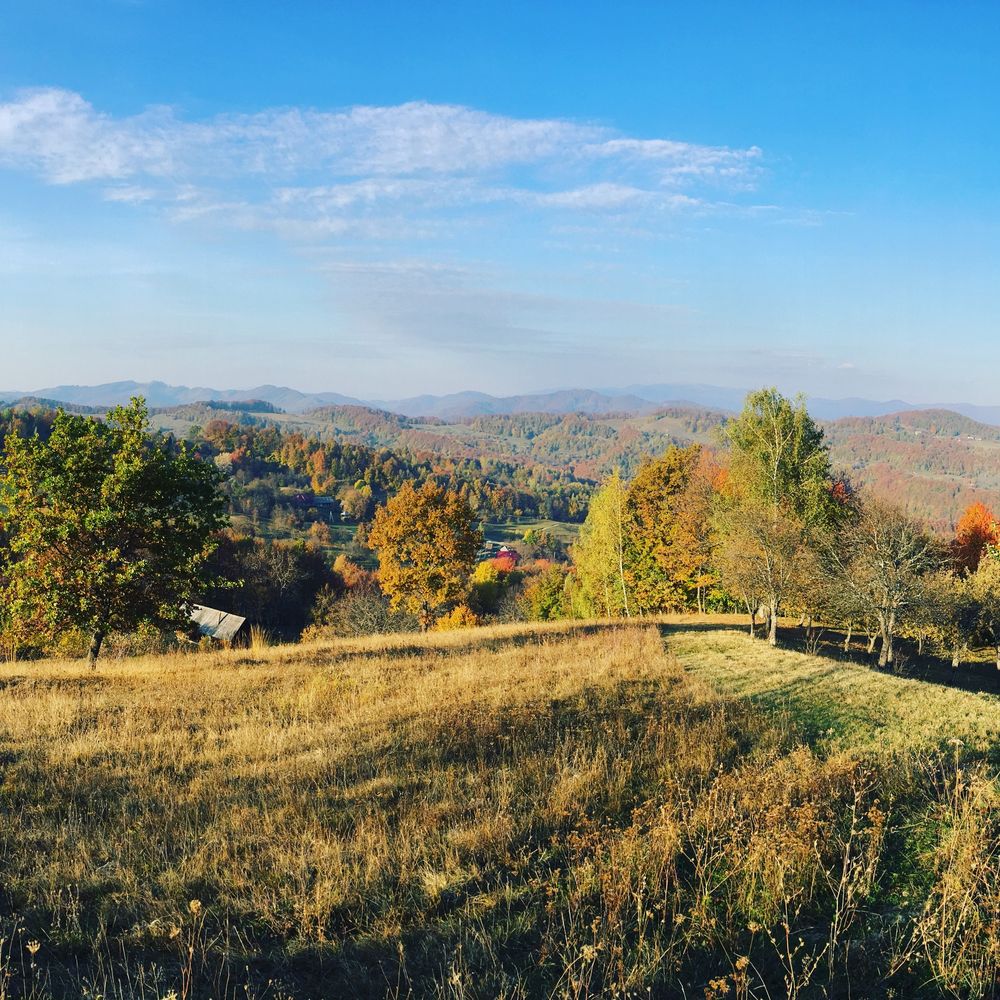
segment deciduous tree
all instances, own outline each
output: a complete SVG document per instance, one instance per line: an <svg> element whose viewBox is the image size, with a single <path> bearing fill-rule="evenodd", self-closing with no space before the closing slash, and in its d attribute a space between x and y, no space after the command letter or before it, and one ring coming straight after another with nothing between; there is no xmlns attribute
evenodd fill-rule
<svg viewBox="0 0 1000 1000"><path fill-rule="evenodd" d="M730 468L716 514L724 549L721 563L733 589L747 597L750 589L765 603L769 616L769 643L777 643L777 620L783 602L802 568L799 564L822 533L835 521L838 511L830 470L829 452L821 429L812 421L801 398L792 402L773 389L764 389L748 394L742 413L725 427L725 436L730 448Z"/></svg>
<svg viewBox="0 0 1000 1000"><path fill-rule="evenodd" d="M58 413L48 439L7 437L5 466L0 484L12 555L6 596L16 617L49 635L80 628L90 636L88 660L94 666L109 630L131 630L145 623L167 628L185 623L187 602L206 581L206 560L214 545L213 536L226 521L216 466L197 459L185 446L151 438L144 400L135 397L129 406L112 409L105 420Z"/></svg>
<svg viewBox="0 0 1000 1000"><path fill-rule="evenodd" d="M637 609L646 612L678 610L692 603L699 591L708 555L708 538L705 528L709 519L709 498L696 479L701 459L701 447L695 445L685 448L670 446L663 455L642 465L628 487L626 497L626 532L625 575Z"/></svg>
<svg viewBox="0 0 1000 1000"><path fill-rule="evenodd" d="M978 638L995 649L997 669L1000 670L1000 553L996 548L991 546L983 553L975 572L968 577L967 584L975 604L977 613L976 633Z"/></svg>
<svg viewBox="0 0 1000 1000"><path fill-rule="evenodd" d="M938 546L922 527L898 508L878 500L869 499L861 503L841 532L838 546L830 551L832 569L840 582L853 596L853 603L875 619L881 642L878 663L884 667L894 661L894 642L902 619L924 597L925 576L940 564Z"/></svg>
<svg viewBox="0 0 1000 1000"><path fill-rule="evenodd" d="M1000 545L1000 525L991 509L981 502L974 502L964 512L957 523L954 541L952 547L953 558L957 569L964 572L975 572L987 547Z"/></svg>
<svg viewBox="0 0 1000 1000"><path fill-rule="evenodd" d="M580 582L594 612L603 616L630 616L632 608L625 567L626 557L626 487L617 471L604 481L592 499L589 511L572 551Z"/></svg>
<svg viewBox="0 0 1000 1000"><path fill-rule="evenodd" d="M418 491L409 481L383 506L378 509L367 539L369 546L377 552L379 560L379 580L394 609L403 609L419 616L421 628L428 629L437 614L449 610L462 601L468 591L470 574L482 541L482 533L476 528L474 512L456 491L447 491L429 480Z"/></svg>

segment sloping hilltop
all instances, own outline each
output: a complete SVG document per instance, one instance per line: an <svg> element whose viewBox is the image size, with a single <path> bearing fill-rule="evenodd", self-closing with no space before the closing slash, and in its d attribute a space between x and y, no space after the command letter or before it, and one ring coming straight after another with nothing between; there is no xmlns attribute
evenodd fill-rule
<svg viewBox="0 0 1000 1000"><path fill-rule="evenodd" d="M94 674L70 663L11 664L0 668L2 989L4 996L227 997L656 997L987 996L994 990L1000 958L1000 909L996 795L989 771L1000 716L997 699L879 674L858 666L768 648L715 621L621 625L595 623L494 629L109 662Z"/></svg>

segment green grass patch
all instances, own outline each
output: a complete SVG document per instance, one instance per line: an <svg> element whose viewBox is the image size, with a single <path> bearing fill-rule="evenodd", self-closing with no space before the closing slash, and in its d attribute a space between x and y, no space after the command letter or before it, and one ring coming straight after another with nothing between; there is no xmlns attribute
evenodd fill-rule
<svg viewBox="0 0 1000 1000"><path fill-rule="evenodd" d="M772 649L761 639L751 640L746 633L732 629L688 630L681 627L666 629L666 644L690 674L706 682L723 695L746 698L767 711L785 714L794 720L811 743L821 745L828 751L849 750L856 753L879 751L912 751L949 746L949 740L960 739L968 751L996 757L1000 726L1000 696L978 693L883 672L866 665L785 649Z"/></svg>

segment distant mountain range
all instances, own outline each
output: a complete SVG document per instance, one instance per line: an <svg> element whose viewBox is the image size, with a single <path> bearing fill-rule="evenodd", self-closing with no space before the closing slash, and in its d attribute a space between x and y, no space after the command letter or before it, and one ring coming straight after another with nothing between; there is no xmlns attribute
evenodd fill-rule
<svg viewBox="0 0 1000 1000"><path fill-rule="evenodd" d="M368 405L359 400L335 392L306 394L290 388L265 384L249 390L220 389L169 385L158 381L142 383L129 380L91 386L77 385L62 385L35 390L27 393L0 392L0 400L11 402L26 396L76 405L106 407L127 403L132 396L142 395L151 408L161 408L206 401L241 402L252 400L266 401L289 412L300 412L326 405Z"/></svg>
<svg viewBox="0 0 1000 1000"><path fill-rule="evenodd" d="M425 395L396 400L366 400L334 392L310 393L276 385L263 385L245 390L176 386L160 382L122 381L93 386L63 385L33 390L0 392L0 401L11 403L26 397L86 407L104 407L125 403L132 395L143 395L151 407L162 408L207 401L231 402L264 401L293 414L333 405L355 405L375 408L414 418L435 418L453 420L489 414L542 413L649 413L664 405L701 407L732 412L740 410L746 390L701 384L661 384L591 389L563 389L547 392L500 397L473 391L437 396ZM932 409L953 411L983 423L1000 426L1000 407L960 403L917 404L897 399L881 401L858 398L835 399L810 396L808 403L810 411L817 419L832 420L847 417L875 417L897 412Z"/></svg>

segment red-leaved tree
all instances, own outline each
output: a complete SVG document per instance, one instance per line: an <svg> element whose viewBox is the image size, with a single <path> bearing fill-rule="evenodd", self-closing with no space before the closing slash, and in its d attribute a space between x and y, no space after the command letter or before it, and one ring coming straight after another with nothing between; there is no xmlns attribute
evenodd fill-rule
<svg viewBox="0 0 1000 1000"><path fill-rule="evenodd" d="M995 516L988 506L978 501L971 504L961 516L956 526L955 538L952 544L953 559L958 569L967 572L975 572L987 547L1000 544L1000 527Z"/></svg>

